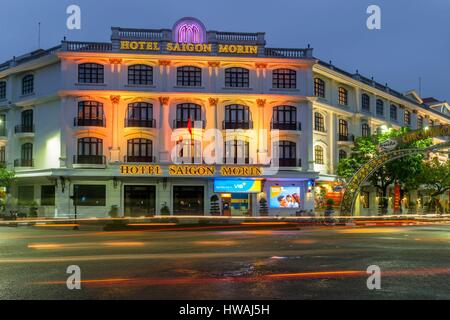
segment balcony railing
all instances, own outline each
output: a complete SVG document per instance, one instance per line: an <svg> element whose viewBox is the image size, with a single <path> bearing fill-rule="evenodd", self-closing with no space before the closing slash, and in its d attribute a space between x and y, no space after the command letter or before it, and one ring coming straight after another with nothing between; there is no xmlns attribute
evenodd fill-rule
<svg viewBox="0 0 450 320"><path fill-rule="evenodd" d="M297 159L293 158L291 159L278 159L278 163L280 167L296 167L298 165L299 161Z"/></svg>
<svg viewBox="0 0 450 320"><path fill-rule="evenodd" d="M224 157L223 159L223 163L226 164L249 164L253 163L253 159L249 158L244 158L228 157L230 158Z"/></svg>
<svg viewBox="0 0 450 320"><path fill-rule="evenodd" d="M127 163L154 163L156 162L156 158L153 156L125 156L124 158L124 162Z"/></svg>
<svg viewBox="0 0 450 320"><path fill-rule="evenodd" d="M174 120L173 123L173 128L177 129L178 128L187 128L188 126L188 122L190 121L184 120ZM192 128L196 128L196 125L201 122L201 128L204 129L206 125L205 121L203 120L194 120L196 121L191 121L191 126Z"/></svg>
<svg viewBox="0 0 450 320"><path fill-rule="evenodd" d="M145 128L156 128L156 120L154 119L147 119L149 120L141 119L125 119L125 127L130 128L130 127Z"/></svg>
<svg viewBox="0 0 450 320"><path fill-rule="evenodd" d="M75 155L73 158L73 163L76 164L85 164L102 165L106 164L106 157L101 155Z"/></svg>
<svg viewBox="0 0 450 320"><path fill-rule="evenodd" d="M15 128L15 133L34 133L34 125L17 125Z"/></svg>
<svg viewBox="0 0 450 320"><path fill-rule="evenodd" d="M14 167L34 167L34 160L32 159L15 159L14 162Z"/></svg>
<svg viewBox="0 0 450 320"><path fill-rule="evenodd" d="M284 130L301 131L301 123L299 122L272 122L271 125L271 129L276 130Z"/></svg>
<svg viewBox="0 0 450 320"><path fill-rule="evenodd" d="M231 129L253 129L253 121L223 121L222 127L224 130Z"/></svg>
<svg viewBox="0 0 450 320"><path fill-rule="evenodd" d="M354 142L355 138L354 139L354 135L345 135L339 134L338 141L345 142Z"/></svg>
<svg viewBox="0 0 450 320"><path fill-rule="evenodd" d="M80 118L76 117L75 119L74 117L74 126L76 127L85 126L100 127L104 127L106 126L106 122L104 118L100 119L96 119Z"/></svg>

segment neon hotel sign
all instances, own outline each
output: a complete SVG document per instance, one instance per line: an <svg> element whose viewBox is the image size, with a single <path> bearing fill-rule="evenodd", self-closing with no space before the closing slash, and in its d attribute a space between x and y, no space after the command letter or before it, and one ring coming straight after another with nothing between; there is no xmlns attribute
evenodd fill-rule
<svg viewBox="0 0 450 320"><path fill-rule="evenodd" d="M252 166L221 166L217 173L216 166L202 165L169 165L166 173L170 176L215 176L218 172L222 176L240 176L238 177L247 176L245 177L259 176L263 176L263 168ZM122 165L120 168L120 175L138 175L159 176L163 176L163 168L159 165Z"/></svg>
<svg viewBox="0 0 450 320"><path fill-rule="evenodd" d="M173 42L164 43L166 51L171 52L185 52L208 53L213 53L213 48L212 44L208 44L206 38L206 31L204 26L199 20L192 18L183 18L174 25L172 33L173 35ZM120 50L143 51L161 51L163 43L156 41L143 41L125 40L126 39L120 41ZM258 46L253 45L218 44L217 51L218 53L227 54L241 54L256 55L258 52Z"/></svg>

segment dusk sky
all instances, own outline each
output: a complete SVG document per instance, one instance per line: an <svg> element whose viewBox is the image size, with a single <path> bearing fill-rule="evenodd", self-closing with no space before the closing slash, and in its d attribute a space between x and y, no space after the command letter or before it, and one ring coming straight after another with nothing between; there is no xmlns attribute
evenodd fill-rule
<svg viewBox="0 0 450 320"><path fill-rule="evenodd" d="M335 65L353 73L357 69L363 74L402 92L412 89L418 89L419 77L422 77L422 96L433 96L442 100L450 100L449 83L447 79L450 69L450 1L438 0L307 0L229 0L225 1L209 0L95 0L0 0L3 14L0 20L0 36L2 40L0 60L3 61L38 48L38 22L42 22L41 35L41 48L48 48L59 44L65 35L69 40L92 41L109 41L111 26L146 28L171 28L175 21L184 16L192 16L201 19L209 30L255 32L266 32L267 47L303 48L311 43L315 56L326 61L332 60ZM70 31L66 27L66 8L72 4L80 5L82 12L82 29ZM366 26L366 8L372 4L380 5L382 12L382 29L370 31Z"/></svg>

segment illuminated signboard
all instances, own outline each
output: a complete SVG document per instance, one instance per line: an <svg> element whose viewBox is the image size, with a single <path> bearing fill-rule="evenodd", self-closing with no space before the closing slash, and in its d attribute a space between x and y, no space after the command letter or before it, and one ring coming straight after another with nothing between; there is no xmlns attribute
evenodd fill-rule
<svg viewBox="0 0 450 320"><path fill-rule="evenodd" d="M222 166L221 169L221 175L224 176L261 176L263 173L263 169L259 167L234 166Z"/></svg>
<svg viewBox="0 0 450 320"><path fill-rule="evenodd" d="M211 176L215 174L215 167L213 166L199 166L179 165L171 165L173 166L169 166L169 175L176 176Z"/></svg>
<svg viewBox="0 0 450 320"><path fill-rule="evenodd" d="M120 167L120 173L124 175L128 174L131 175L160 175L162 174L162 170L160 166L158 165L123 165L121 166Z"/></svg>
<svg viewBox="0 0 450 320"><path fill-rule="evenodd" d="M168 168L168 175L173 176L214 176L217 171L215 166L201 165L170 165ZM219 171L221 176L240 177L255 177L262 176L263 172L262 168L250 166L249 167L243 166L222 166ZM162 175L163 171L160 165L120 165L120 174L125 175Z"/></svg>
<svg viewBox="0 0 450 320"><path fill-rule="evenodd" d="M262 183L260 180L240 179L216 179L214 182L214 192L221 193L257 193L261 192L262 188Z"/></svg>
<svg viewBox="0 0 450 320"><path fill-rule="evenodd" d="M299 208L300 206L300 189L301 188L297 187L272 186L270 189L270 208Z"/></svg>

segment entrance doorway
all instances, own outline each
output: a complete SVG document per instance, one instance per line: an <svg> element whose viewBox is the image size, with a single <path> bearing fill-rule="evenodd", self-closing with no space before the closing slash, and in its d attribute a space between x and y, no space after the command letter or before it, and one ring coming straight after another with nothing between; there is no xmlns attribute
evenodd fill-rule
<svg viewBox="0 0 450 320"><path fill-rule="evenodd" d="M125 216L130 217L135 217L148 216L155 215L156 193L156 186L136 186L126 185L124 192L125 199L124 203L125 207Z"/></svg>
<svg viewBox="0 0 450 320"><path fill-rule="evenodd" d="M204 186L173 186L173 205L174 215L204 215Z"/></svg>

